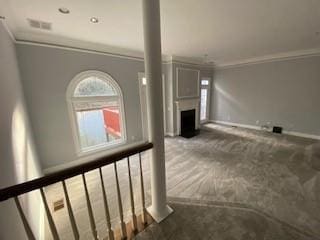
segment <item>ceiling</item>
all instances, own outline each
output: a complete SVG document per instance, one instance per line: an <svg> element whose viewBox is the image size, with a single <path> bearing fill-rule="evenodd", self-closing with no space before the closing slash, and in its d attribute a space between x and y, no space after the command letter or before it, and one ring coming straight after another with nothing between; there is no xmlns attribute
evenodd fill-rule
<svg viewBox="0 0 320 240"><path fill-rule="evenodd" d="M312 52L320 50L320 0L314 0L160 0L161 6L162 50L164 55L171 56L179 56L187 58L203 59L204 54L208 54L208 61L213 61L217 64L224 64L280 54L308 51ZM23 40L86 48L104 51L123 53L135 56L140 55L143 50L143 37L141 0L4 0L0 0L1 6L0 14L6 17L6 22L17 40ZM52 31L31 28L27 20L28 18L52 23ZM70 10L70 14L63 14L58 11L58 7L65 7ZM100 22L95 24L88 21L92 17L97 17Z"/></svg>

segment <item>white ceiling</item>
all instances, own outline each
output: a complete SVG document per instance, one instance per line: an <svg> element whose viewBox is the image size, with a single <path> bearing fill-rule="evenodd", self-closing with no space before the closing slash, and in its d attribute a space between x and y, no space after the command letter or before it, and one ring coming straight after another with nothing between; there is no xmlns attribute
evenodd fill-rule
<svg viewBox="0 0 320 240"><path fill-rule="evenodd" d="M162 49L163 54L193 58L201 58L207 53L209 60L219 64L223 64L277 54L282 54L304 50L314 51L320 49L320 0L161 0ZM16 39L87 48L98 50L125 53L132 55L139 55L143 49L143 37L141 0L4 0L0 0L1 6L0 14L5 16L8 24ZM52 31L33 29L28 25L27 18L52 22ZM65 15L58 12L58 7L67 7L72 13ZM92 15L100 19L99 24L92 24L89 20Z"/></svg>

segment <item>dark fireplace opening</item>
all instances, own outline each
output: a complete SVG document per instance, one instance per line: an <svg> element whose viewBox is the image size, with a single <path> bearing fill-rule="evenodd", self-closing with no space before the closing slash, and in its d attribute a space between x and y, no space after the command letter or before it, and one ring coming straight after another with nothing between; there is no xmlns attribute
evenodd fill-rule
<svg viewBox="0 0 320 240"><path fill-rule="evenodd" d="M195 113L195 109L193 109L191 110L181 111L181 136L186 138L190 138L196 135L197 133L196 129L195 128L195 119L196 115Z"/></svg>

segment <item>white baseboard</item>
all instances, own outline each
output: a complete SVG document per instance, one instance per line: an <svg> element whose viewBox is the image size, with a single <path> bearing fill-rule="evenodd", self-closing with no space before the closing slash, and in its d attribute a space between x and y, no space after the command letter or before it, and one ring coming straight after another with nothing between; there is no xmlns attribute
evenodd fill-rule
<svg viewBox="0 0 320 240"><path fill-rule="evenodd" d="M313 139L320 140L320 136L316 135L308 134L299 132L291 131L283 131L283 133L289 135L296 136L300 137Z"/></svg>
<svg viewBox="0 0 320 240"><path fill-rule="evenodd" d="M223 121L215 120L210 120L210 122L218 124L221 124L230 126L234 126L244 128L257 130L261 130L261 127L252 125L241 124L237 123Z"/></svg>
<svg viewBox="0 0 320 240"><path fill-rule="evenodd" d="M175 137L174 136L176 135L172 132L166 132L165 136Z"/></svg>
<svg viewBox="0 0 320 240"><path fill-rule="evenodd" d="M224 121L214 120L210 120L211 123L221 124L230 126L234 126L244 128L258 130L262 130L261 127L262 126L249 125L236 123ZM283 133L283 134L295 136L312 139L320 140L320 136L319 135L315 135L298 132L292 131L288 131L284 130Z"/></svg>

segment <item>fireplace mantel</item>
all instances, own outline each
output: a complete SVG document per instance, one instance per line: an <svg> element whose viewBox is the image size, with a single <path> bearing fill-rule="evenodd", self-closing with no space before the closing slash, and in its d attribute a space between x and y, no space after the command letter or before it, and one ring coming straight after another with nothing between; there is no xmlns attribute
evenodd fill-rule
<svg viewBox="0 0 320 240"><path fill-rule="evenodd" d="M194 115L196 116L195 123L195 129L199 129L199 105L200 99L196 98L197 99L182 99L175 102L177 111L176 110L177 118L176 116L177 122L176 121L177 131L177 135L180 135L181 133L181 111L183 111L195 109L196 114Z"/></svg>

